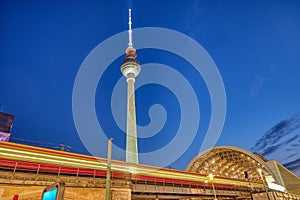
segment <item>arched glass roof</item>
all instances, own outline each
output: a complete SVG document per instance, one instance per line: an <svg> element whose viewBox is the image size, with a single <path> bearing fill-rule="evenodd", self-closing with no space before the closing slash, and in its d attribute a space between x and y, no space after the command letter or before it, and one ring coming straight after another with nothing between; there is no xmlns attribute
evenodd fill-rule
<svg viewBox="0 0 300 200"><path fill-rule="evenodd" d="M268 176L272 176L271 171L265 163L266 159L261 156L236 147L226 146L221 146L209 149L201 153L194 158L189 164L186 169L186 171L203 174L212 174L215 176L225 177L243 180L246 180L246 175L250 182L262 183L262 180L259 173L260 168L264 177Z"/></svg>

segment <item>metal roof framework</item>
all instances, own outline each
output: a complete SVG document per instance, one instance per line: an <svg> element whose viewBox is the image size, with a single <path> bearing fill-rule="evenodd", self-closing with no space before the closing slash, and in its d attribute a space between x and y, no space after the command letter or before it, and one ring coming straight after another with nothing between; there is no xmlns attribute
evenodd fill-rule
<svg viewBox="0 0 300 200"><path fill-rule="evenodd" d="M266 159L253 153L237 147L227 146L219 146L207 150L201 153L194 158L187 166L186 171L203 174L212 174L215 176L232 178L242 180L247 180L254 183L262 183L262 179L260 176L258 169L262 169L262 173L263 177L270 176L274 177L270 168L265 163Z"/></svg>

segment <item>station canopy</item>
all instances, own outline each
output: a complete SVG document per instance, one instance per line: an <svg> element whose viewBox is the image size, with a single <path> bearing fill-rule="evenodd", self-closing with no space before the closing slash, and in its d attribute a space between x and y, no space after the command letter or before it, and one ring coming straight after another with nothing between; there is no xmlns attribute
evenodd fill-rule
<svg viewBox="0 0 300 200"><path fill-rule="evenodd" d="M222 146L209 149L201 153L194 158L189 164L186 169L186 171L207 175L212 174L215 176L225 177L242 180L247 180L247 179L251 182L261 183L262 181L259 172L261 169L261 174L265 177L272 177L271 171L265 163L267 160L262 156L258 154L252 153L243 149L235 147L229 146Z"/></svg>

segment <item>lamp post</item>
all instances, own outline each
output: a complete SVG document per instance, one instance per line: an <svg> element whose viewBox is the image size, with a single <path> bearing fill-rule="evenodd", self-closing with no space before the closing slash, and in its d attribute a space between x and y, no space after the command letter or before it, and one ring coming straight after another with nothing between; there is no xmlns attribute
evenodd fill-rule
<svg viewBox="0 0 300 200"><path fill-rule="evenodd" d="M249 180L248 172L246 171L244 171L245 178L249 185L250 193L249 191L251 199L252 200L253 200L252 193L252 188L251 184Z"/></svg>
<svg viewBox="0 0 300 200"><path fill-rule="evenodd" d="M110 188L111 184L110 176L111 172L111 162L112 146L112 142L113 138L110 138L108 142L108 150L107 163L106 180L106 200L110 200L111 199L110 195L111 196Z"/></svg>
<svg viewBox="0 0 300 200"><path fill-rule="evenodd" d="M212 184L214 196L214 200L217 200L216 193L213 180L213 174L209 174L209 178Z"/></svg>
<svg viewBox="0 0 300 200"><path fill-rule="evenodd" d="M267 195L268 200L270 200L269 194L268 193L268 189L265 183L265 180L262 174L262 169L259 168L258 171L259 174L261 179L262 179L263 185Z"/></svg>

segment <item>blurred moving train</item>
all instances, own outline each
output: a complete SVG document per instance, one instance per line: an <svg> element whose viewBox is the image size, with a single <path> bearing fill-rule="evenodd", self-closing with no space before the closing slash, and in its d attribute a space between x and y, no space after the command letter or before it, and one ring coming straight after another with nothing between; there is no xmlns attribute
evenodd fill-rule
<svg viewBox="0 0 300 200"><path fill-rule="evenodd" d="M61 175L76 175L94 177L101 177L105 178L107 166L107 159L79 154L42 148L20 144L9 142L0 142L0 170L37 171L40 173L53 173ZM211 187L211 182L207 174L200 174L183 171L136 164L113 160L111 163L112 178L119 179L126 179L135 182L160 183L168 184L187 185L191 187ZM248 191L256 191L258 192L263 190L263 185L259 183L251 183L250 185L248 181L215 176L214 177L213 181L215 188Z"/></svg>

